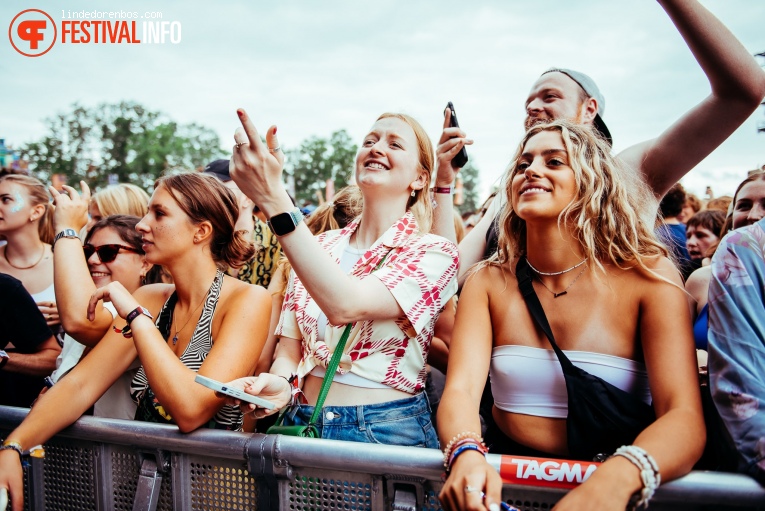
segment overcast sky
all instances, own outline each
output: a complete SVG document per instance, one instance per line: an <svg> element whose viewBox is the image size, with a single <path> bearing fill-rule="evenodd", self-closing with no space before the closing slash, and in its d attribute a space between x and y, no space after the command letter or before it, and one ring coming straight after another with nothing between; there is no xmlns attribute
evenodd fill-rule
<svg viewBox="0 0 765 511"><path fill-rule="evenodd" d="M314 0L212 2L172 1L83 2L79 1L1 2L0 19L5 28L21 10L32 7L47 11L60 27L63 11L160 11L163 21L180 21L182 30L180 44L103 45L59 44L42 57L30 58L18 54L6 40L0 44L1 97L0 136L15 147L44 135L44 117L69 109L74 101L91 107L102 102L136 101L181 123L197 122L218 132L224 147L233 144L237 107L245 107L263 132L269 124L278 124L281 145L293 147L311 135L325 136L344 127L358 143L380 113L393 110L408 113L420 120L436 143L440 135L443 107L453 100L462 126L475 141L468 153L481 171L482 186L486 189L499 177L522 134L523 105L529 89L540 73L551 66L576 68L593 76L606 98L605 120L613 134L615 151L657 135L710 92L708 82L666 14L654 0L500 0L496 1L392 0L385 2ZM757 134L757 122L765 122L765 107L760 107L736 133L683 180L687 188L701 195L706 185L712 185L717 195L732 192L747 171L765 164L765 134ZM707 0L702 3L721 19L753 54L765 51L765 2L748 0Z"/></svg>

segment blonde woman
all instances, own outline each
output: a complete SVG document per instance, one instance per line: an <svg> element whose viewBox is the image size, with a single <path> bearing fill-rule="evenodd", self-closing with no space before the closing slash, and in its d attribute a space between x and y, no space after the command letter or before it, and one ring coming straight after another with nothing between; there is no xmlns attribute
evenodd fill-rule
<svg viewBox="0 0 765 511"><path fill-rule="evenodd" d="M282 407L290 403L293 391L301 387L308 404L297 404L285 423L305 425L312 414L328 364L347 324L353 325L317 428L322 438L364 442L430 447L438 446L424 390L427 358L436 318L456 289L457 254L455 244L428 233L432 216L429 186L434 160L432 144L419 122L404 114L381 114L365 137L356 157L355 180L364 198L361 216L341 230L329 231L315 239L288 197L281 180L284 157L272 125L263 144L252 121L242 109L238 113L244 129L237 130L232 175L242 189L266 214L293 269L277 331L280 338L278 354L269 372L237 382L246 392L259 395ZM260 417L268 413L260 408L256 413Z"/></svg>
<svg viewBox="0 0 765 511"><path fill-rule="evenodd" d="M645 503L659 482L685 475L702 453L705 437L688 307L680 276L649 227L636 213L649 192L610 155L610 147L588 127L559 121L530 128L511 163L505 194L508 202L500 218L499 253L476 269L463 287L452 338L446 385L437 418L449 474L440 497L444 509L498 509L502 485L497 471L484 460L485 447L480 436L479 401L489 372L494 397L493 418L485 443L497 453L566 458L587 449L610 456L618 446L597 438L594 445L570 444L571 393L559 359L548 338L536 324L520 290L521 269L541 304L557 344L575 369L582 369L618 390L619 400L639 403L647 427L633 438L618 439L629 446L620 448L583 484L568 494L556 506L556 510L585 509L624 509L635 491ZM624 436L621 431L608 431L613 436ZM647 473L653 478L640 480Z"/></svg>
<svg viewBox="0 0 765 511"><path fill-rule="evenodd" d="M121 183L122 184L112 185L107 187L94 193L90 199L88 208L89 222L85 225L86 233L97 222L103 218L111 215L120 214L136 216L140 218L146 215L149 201L149 195L141 188L133 184Z"/></svg>

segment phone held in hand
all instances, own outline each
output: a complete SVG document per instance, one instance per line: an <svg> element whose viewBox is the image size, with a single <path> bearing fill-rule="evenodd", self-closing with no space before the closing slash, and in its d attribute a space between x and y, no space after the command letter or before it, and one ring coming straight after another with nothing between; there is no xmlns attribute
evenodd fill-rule
<svg viewBox="0 0 765 511"><path fill-rule="evenodd" d="M468 160L467 152L465 146L463 146L456 156L452 159L452 163L453 167L458 168L464 167ZM447 107L450 111L451 115L450 122L450 127L459 127L459 126L453 103L449 100Z"/></svg>
<svg viewBox="0 0 765 511"><path fill-rule="evenodd" d="M267 400L247 393L239 389L228 386L222 383L207 377L199 375L196 375L195 382L220 393L255 405L259 407L271 410L277 407L275 404Z"/></svg>

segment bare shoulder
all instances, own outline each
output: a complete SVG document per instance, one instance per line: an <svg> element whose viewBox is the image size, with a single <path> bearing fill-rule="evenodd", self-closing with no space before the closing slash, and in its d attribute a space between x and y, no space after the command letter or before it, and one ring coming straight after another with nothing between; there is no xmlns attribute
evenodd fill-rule
<svg viewBox="0 0 765 511"><path fill-rule="evenodd" d="M498 285L499 282L514 282L515 278L509 269L509 265L487 264L479 263L476 267L468 270L468 274L465 281L465 286L469 285L474 288L478 288L487 289Z"/></svg>
<svg viewBox="0 0 765 511"><path fill-rule="evenodd" d="M145 307L149 309L153 313L158 312L175 290L175 286L171 284L158 283L156 284L150 284L142 286L134 292L134 298Z"/></svg>
<svg viewBox="0 0 765 511"><path fill-rule="evenodd" d="M632 285L650 292L654 292L659 288L667 287L675 289L682 292L684 288L682 277L679 271L672 261L668 257L657 256L653 257L648 257L643 260L645 267L634 264L627 271L628 277L626 280Z"/></svg>
<svg viewBox="0 0 765 511"><path fill-rule="evenodd" d="M255 307L262 303L268 303L270 307L270 295L265 287L244 282L229 276L224 276L224 287L223 291L226 296L226 300L233 306L241 306Z"/></svg>

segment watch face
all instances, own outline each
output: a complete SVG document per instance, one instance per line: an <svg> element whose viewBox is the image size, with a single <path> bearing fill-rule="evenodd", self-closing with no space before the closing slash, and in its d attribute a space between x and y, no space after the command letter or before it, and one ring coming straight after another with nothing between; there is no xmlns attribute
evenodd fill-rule
<svg viewBox="0 0 765 511"><path fill-rule="evenodd" d="M271 230L278 236L282 236L295 230L296 223L290 213L282 213L277 215L276 215L269 220L271 226Z"/></svg>

